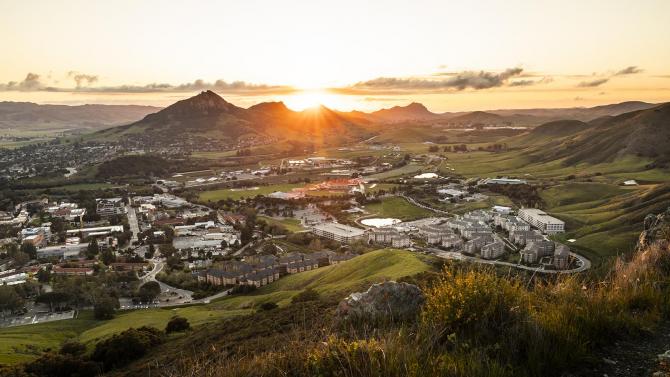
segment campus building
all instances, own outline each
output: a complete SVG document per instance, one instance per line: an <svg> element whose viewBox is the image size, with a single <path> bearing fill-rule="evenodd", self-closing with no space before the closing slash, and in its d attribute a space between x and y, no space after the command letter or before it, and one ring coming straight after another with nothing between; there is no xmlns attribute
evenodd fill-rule
<svg viewBox="0 0 670 377"><path fill-rule="evenodd" d="M541 210L533 208L524 208L519 210L518 217L547 234L553 234L565 232L565 224L563 221L553 217Z"/></svg>
<svg viewBox="0 0 670 377"><path fill-rule="evenodd" d="M315 235L326 238L345 243L352 243L363 238L365 234L365 230L333 222L325 222L312 226L311 230Z"/></svg>

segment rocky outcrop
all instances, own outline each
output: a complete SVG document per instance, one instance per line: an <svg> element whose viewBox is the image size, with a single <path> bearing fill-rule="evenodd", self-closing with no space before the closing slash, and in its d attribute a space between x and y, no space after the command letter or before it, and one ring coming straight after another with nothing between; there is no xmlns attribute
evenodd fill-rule
<svg viewBox="0 0 670 377"><path fill-rule="evenodd" d="M670 207L664 212L657 215L651 214L647 215L644 220L644 231L640 234L638 242L638 249L646 247L658 241L662 241L666 242L670 237Z"/></svg>
<svg viewBox="0 0 670 377"><path fill-rule="evenodd" d="M366 292L359 292L353 293L338 304L337 313L340 318L347 319L363 319L400 321L414 318L420 309L425 300L423 292L415 285L404 283L400 283L392 281L372 285Z"/></svg>

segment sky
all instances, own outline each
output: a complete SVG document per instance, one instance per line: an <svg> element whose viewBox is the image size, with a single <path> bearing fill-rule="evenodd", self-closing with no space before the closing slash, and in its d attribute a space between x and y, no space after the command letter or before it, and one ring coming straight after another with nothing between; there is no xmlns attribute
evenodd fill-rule
<svg viewBox="0 0 670 377"><path fill-rule="evenodd" d="M210 88L231 102L244 107L263 101L281 100L296 110L321 104L341 110L373 110L419 101L435 112L514 108L591 106L633 100L656 102L670 101L670 0L465 0L361 1L281 0L171 1L0 0L0 101L27 101L39 103L80 104L89 103L166 105Z"/></svg>

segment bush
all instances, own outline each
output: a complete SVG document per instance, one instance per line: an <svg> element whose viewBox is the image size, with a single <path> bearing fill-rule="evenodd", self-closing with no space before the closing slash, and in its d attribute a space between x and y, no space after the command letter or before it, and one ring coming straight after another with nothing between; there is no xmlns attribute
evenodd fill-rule
<svg viewBox="0 0 670 377"><path fill-rule="evenodd" d="M86 351L86 346L78 341L72 340L68 340L63 343L59 351L59 354L76 356L84 354Z"/></svg>
<svg viewBox="0 0 670 377"><path fill-rule="evenodd" d="M279 306L275 303L271 302L265 302L259 306L259 311L267 311L272 310L277 308Z"/></svg>
<svg viewBox="0 0 670 377"><path fill-rule="evenodd" d="M132 328L115 335L96 344L95 348L91 356L92 360L102 363L104 370L110 370L127 364L132 361L140 358L146 354L150 349L160 344L163 340L163 336L161 331L155 328L149 327L141 327L136 329Z"/></svg>
<svg viewBox="0 0 670 377"><path fill-rule="evenodd" d="M292 303L304 302L311 301L316 301L320 299L319 293L313 289L309 288L301 292L292 298Z"/></svg>
<svg viewBox="0 0 670 377"><path fill-rule="evenodd" d="M174 332L182 332L187 330L191 327L187 319L183 317L176 316L169 321L166 326L165 331L168 334Z"/></svg>
<svg viewBox="0 0 670 377"><path fill-rule="evenodd" d="M84 360L79 357L67 354L58 354L48 353L35 360L25 366L25 372L32 376L65 377L70 377L74 376L83 377L90 377L99 375L101 371L99 366L95 362Z"/></svg>

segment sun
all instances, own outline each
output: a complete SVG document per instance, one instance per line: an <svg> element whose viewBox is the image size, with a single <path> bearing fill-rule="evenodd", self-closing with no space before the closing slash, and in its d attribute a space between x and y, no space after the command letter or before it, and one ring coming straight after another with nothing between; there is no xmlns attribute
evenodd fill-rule
<svg viewBox="0 0 670 377"><path fill-rule="evenodd" d="M334 109L342 110L342 109L350 107L346 100L339 95L331 93L321 89L310 90L306 89L286 97L284 100L286 106L294 110L299 111L317 107L321 105Z"/></svg>

